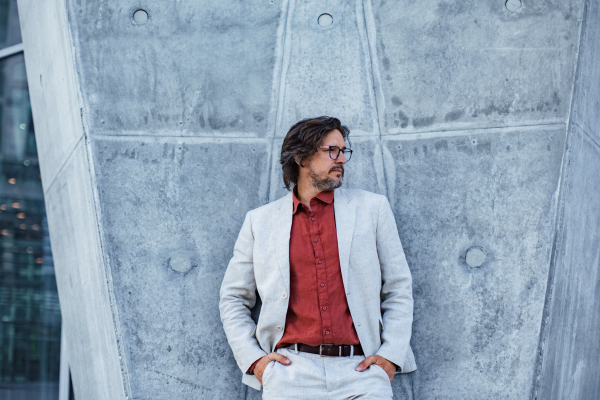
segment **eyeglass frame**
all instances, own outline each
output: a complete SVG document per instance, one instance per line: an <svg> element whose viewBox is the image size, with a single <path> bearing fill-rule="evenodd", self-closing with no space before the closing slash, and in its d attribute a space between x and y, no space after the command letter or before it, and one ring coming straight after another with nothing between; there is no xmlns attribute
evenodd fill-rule
<svg viewBox="0 0 600 400"><path fill-rule="evenodd" d="M330 150L329 151L329 155L330 159L335 160L337 160L342 152L344 153L344 156L347 162L350 160L353 152L353 150L346 148L343 149L338 146L319 146L319 148L326 149ZM334 148L338 148L338 153L336 157L332 157L332 151ZM349 151L349 155L347 155L348 153Z"/></svg>

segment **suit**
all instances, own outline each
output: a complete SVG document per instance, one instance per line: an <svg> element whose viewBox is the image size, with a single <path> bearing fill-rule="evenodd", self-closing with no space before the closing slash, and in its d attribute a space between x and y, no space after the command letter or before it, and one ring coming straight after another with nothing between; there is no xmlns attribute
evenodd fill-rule
<svg viewBox="0 0 600 400"><path fill-rule="evenodd" d="M365 354L377 354L400 366L403 373L414 371L417 367L409 343L411 337L413 313L412 279L398 234L393 213L386 197L362 190L340 189L334 190L334 210L341 272L348 304L356 330ZM235 358L243 374L242 382L258 390L262 386L255 376L245 373L257 359L272 351L283 335L290 291L289 243L292 220L293 201L291 192L282 198L247 213L221 286L219 308L224 329ZM257 325L251 318L250 311L255 304L257 290L263 303Z"/></svg>

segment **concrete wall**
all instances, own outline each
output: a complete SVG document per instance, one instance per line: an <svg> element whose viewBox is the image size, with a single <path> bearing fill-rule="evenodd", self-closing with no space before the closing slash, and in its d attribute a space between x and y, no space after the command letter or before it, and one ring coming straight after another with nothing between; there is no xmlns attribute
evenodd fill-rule
<svg viewBox="0 0 600 400"><path fill-rule="evenodd" d="M354 157L347 167L345 186L386 194L392 204L414 281L415 319L412 342L419 370L393 380L397 399L522 399L530 396L534 385L554 240L563 159L583 14L583 0L525 1L509 0L511 12L502 0L461 1L331 1L271 0L196 2L73 0L41 5L31 0L19 0L28 73L51 232L70 356L75 358L73 374L76 395L88 399L256 399L261 394L244 386L222 331L217 307L219 287L245 212L285 195L278 158L283 135L297 119L325 114L337 116L350 127ZM476 269L465 262L466 251L479 247L487 257ZM332 15L333 25L321 26L317 20L323 12ZM135 23L134 12L145 9L148 19ZM91 251L68 252L80 247Z"/></svg>
<svg viewBox="0 0 600 400"><path fill-rule="evenodd" d="M598 363L600 348L598 337L600 330L600 221L599 199L600 195L600 77L598 70L600 59L600 5L594 1L588 1L581 46L570 129L570 144L567 155L570 161L566 176L562 224L557 243L555 270L545 341L540 387L536 394L539 399L600 399L600 370Z"/></svg>

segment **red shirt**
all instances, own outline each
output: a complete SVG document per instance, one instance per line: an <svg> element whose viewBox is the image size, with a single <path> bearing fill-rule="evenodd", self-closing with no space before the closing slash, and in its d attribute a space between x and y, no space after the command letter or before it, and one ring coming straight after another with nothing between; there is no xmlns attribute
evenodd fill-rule
<svg viewBox="0 0 600 400"><path fill-rule="evenodd" d="M290 295L284 334L276 347L281 348L287 344L302 343L316 347L321 344L354 345L360 344L349 309L343 284L339 259L337 236L334 211L334 191L322 192L310 201L311 211L298 200L294 188L293 195L293 216L289 246L290 278ZM250 368L248 372L252 374L256 361Z"/></svg>
<svg viewBox="0 0 600 400"><path fill-rule="evenodd" d="M298 200L294 189L293 200L293 218L290 236L289 254L290 268L290 295L284 335L277 345L277 349L287 344L302 343L312 346L323 344L360 344L359 339L353 324L347 301L341 273L334 210L334 191L322 192L310 201L311 211Z"/></svg>

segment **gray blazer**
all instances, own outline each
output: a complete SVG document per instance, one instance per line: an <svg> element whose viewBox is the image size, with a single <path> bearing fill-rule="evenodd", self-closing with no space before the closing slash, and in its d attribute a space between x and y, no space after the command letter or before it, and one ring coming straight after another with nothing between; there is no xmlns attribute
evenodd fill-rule
<svg viewBox="0 0 600 400"><path fill-rule="evenodd" d="M334 207L341 272L349 308L362 347L366 355L377 354L400 366L402 374L413 371L417 368L409 343L412 330L413 313L412 280L399 237L393 213L386 197L362 190L340 189L334 190ZM258 390L261 386L256 376L245 373L254 361L272 351L283 336L290 292L289 242L292 221L293 199L291 192L282 198L247 213L223 280L220 292L220 313L224 329L235 358L243 374L242 382ZM263 302L257 325L251 318L250 311L256 301L256 290Z"/></svg>

